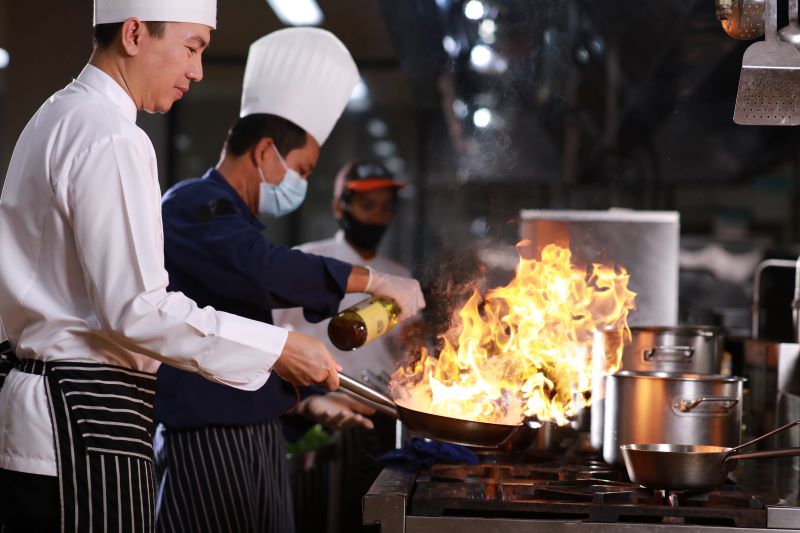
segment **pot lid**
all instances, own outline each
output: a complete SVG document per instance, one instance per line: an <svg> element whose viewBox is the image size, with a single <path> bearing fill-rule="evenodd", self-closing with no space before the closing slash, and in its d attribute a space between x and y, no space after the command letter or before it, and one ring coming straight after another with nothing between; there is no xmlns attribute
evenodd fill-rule
<svg viewBox="0 0 800 533"><path fill-rule="evenodd" d="M717 374L670 373L666 372L636 372L623 370L609 376L612 377L635 379L645 379L668 380L681 381L704 382L723 382L727 383L744 382L747 378L736 376L729 376Z"/></svg>

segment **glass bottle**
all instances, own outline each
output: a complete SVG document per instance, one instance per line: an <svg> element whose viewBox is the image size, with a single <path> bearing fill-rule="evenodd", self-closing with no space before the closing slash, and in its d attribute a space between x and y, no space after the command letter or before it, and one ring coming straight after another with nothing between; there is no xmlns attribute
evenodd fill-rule
<svg viewBox="0 0 800 533"><path fill-rule="evenodd" d="M343 351L349 351L354 350L390 331L397 324L400 311L399 306L391 299L379 296L373 296L340 312L331 319L328 326L328 335L334 346Z"/></svg>

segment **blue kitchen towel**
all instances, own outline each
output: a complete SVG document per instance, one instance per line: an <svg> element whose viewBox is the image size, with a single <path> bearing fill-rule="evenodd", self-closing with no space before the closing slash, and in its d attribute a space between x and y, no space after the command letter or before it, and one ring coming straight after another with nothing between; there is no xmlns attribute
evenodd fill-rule
<svg viewBox="0 0 800 533"><path fill-rule="evenodd" d="M441 441L411 437L402 448L390 451L379 457L378 461L385 464L389 463L394 464L406 465L413 468L428 467L435 463L462 463L474 465L479 463L477 455L466 447Z"/></svg>

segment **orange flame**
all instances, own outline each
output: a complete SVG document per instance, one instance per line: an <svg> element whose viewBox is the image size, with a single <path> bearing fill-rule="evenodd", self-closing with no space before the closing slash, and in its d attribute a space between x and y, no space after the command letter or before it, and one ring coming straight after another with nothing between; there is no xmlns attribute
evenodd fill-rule
<svg viewBox="0 0 800 533"><path fill-rule="evenodd" d="M450 417L494 423L519 424L527 416L564 425L582 408L589 405L593 369L606 374L618 371L622 350L622 342L610 347L596 341L600 331L617 332L617 338L630 339L626 316L634 307L635 294L628 289L629 274L623 268L615 269L595 263L586 270L572 266L570 250L551 243L542 250L540 260L521 258L514 278L507 286L489 291L484 299L476 291L459 311L455 334L442 336L445 345L437 357L433 357L423 348L418 361L398 370L392 377L392 394L398 402L409 408ZM531 243L524 241L517 246L522 250Z"/></svg>

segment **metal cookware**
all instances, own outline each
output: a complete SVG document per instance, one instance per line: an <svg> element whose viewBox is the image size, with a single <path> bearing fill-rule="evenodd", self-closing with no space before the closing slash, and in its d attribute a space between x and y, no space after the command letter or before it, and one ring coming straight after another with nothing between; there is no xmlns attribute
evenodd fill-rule
<svg viewBox="0 0 800 533"><path fill-rule="evenodd" d="M660 372L686 374L719 374L721 369L724 341L724 331L721 327L698 325L696 326L639 326L630 328L631 340L628 344L623 343L623 333L617 328L610 328L602 331L602 341L606 352L613 351L623 344L620 370L635 372ZM602 367L595 367L593 375L593 400L591 408L591 445L598 450L602 448L604 435L604 413L607 394Z"/></svg>
<svg viewBox="0 0 800 533"><path fill-rule="evenodd" d="M730 0L723 5L720 5L717 12L717 16L720 21L725 32L730 36L736 39L743 40L751 40L759 38L763 35L765 30L764 13L765 0ZM720 4L724 2L718 2Z"/></svg>
<svg viewBox="0 0 800 533"><path fill-rule="evenodd" d="M526 419L520 429L510 438L498 448L503 452L517 454L532 450L564 450L570 447L578 437L578 431L570 425L559 426L553 421L538 421L534 419Z"/></svg>
<svg viewBox="0 0 800 533"><path fill-rule="evenodd" d="M648 373L623 371L606 377L606 391L602 450L604 460L613 464L622 464L623 460L619 445L625 443L663 443L689 445L702 444L730 447L738 445L740 441L742 408L741 402L743 378L717 375Z"/></svg>
<svg viewBox="0 0 800 533"><path fill-rule="evenodd" d="M682 326L672 327L642 326L630 328L632 342L623 348L621 364L621 370L640 372L656 372L702 374L719 374L721 366L724 338L724 329L714 326Z"/></svg>
<svg viewBox="0 0 800 533"><path fill-rule="evenodd" d="M788 10L789 16L789 23L785 27L780 29L778 35L781 41L787 42L800 49L800 27L798 24L798 0L789 0Z"/></svg>
<svg viewBox="0 0 800 533"><path fill-rule="evenodd" d="M780 41L777 34L777 0L766 0L764 16L765 20L765 41L755 43L749 46L744 54L733 119L735 123L743 125L800 125L800 107L797 100L797 95L800 91L800 53L792 44Z"/></svg>
<svg viewBox="0 0 800 533"><path fill-rule="evenodd" d="M507 441L522 427L522 423L515 425L482 422L458 419L424 412L408 408L395 402L385 395L358 381L346 375L339 373L339 379L341 388L359 397L370 401L382 407L380 411L398 418L409 430L426 437L462 445L484 447L498 447Z"/></svg>
<svg viewBox="0 0 800 533"><path fill-rule="evenodd" d="M743 459L768 458L792 456L800 456L800 448L794 448L744 453L736 453L741 449L799 424L800 419L734 448L706 445L642 444L625 444L620 446L630 480L650 488L671 491L709 489L724 483L732 466L733 461Z"/></svg>

